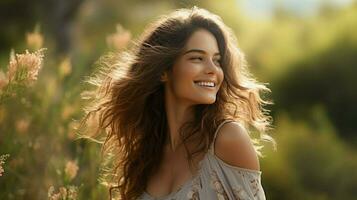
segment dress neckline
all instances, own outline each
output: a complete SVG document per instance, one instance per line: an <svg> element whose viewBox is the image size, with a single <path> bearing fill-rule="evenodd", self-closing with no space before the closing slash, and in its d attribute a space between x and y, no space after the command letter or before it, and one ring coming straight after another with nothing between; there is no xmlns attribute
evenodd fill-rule
<svg viewBox="0 0 357 200"><path fill-rule="evenodd" d="M214 145L217 133L221 126L227 122L234 121L230 119L225 119L227 120L222 121L217 127L215 131L213 140L208 150L205 154L202 160L199 161L199 168L196 175L195 175L188 180L183 183L177 190L170 193L166 195L159 197L155 197L150 194L149 194L145 189L143 193L148 196L152 199L165 199L172 196L177 194L183 190L185 188L192 183L194 179L199 178L200 178L201 175L203 170L203 164L206 159L208 159L209 154L213 154L214 157Z"/></svg>
<svg viewBox="0 0 357 200"><path fill-rule="evenodd" d="M166 195L158 197L155 197L150 194L145 190L144 189L144 194L148 196L153 199L165 199L167 198L175 195L182 191L182 190L191 184L192 184L193 180L200 178L201 175L203 170L203 164L205 160L206 160L210 151L207 151L204 156L203 159L200 160L198 165L199 165L198 171L197 171L196 175L195 175L183 183L177 190L170 193Z"/></svg>

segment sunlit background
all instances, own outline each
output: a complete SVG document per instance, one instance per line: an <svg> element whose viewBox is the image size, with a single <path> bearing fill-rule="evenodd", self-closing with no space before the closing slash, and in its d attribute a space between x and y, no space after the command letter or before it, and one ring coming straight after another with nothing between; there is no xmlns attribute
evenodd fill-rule
<svg viewBox="0 0 357 200"><path fill-rule="evenodd" d="M109 52L119 52L130 46L130 40L138 37L148 23L176 8L198 6L218 14L234 31L238 39L238 46L245 53L251 71L261 82L268 83L273 93L265 97L272 99L275 104L268 107L274 120L274 129L271 133L279 145L276 152L268 142L263 150L264 158L260 158L263 186L268 200L342 200L357 199L357 89L357 0L247 0L243 1L221 0L190 1L136 0L127 1L119 0L0 0L0 199L108 199L108 193L105 187L99 184L100 146L87 140L77 140L74 128L83 114L82 109L84 102L79 94L87 87L82 81L99 66L95 64L101 56Z"/></svg>

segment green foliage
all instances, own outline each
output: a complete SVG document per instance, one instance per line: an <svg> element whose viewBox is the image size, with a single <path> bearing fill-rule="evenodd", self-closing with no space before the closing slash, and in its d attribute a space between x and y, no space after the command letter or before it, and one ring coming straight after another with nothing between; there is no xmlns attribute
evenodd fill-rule
<svg viewBox="0 0 357 200"><path fill-rule="evenodd" d="M326 113L322 107L315 107L310 114L314 120L307 122L303 120L291 120L285 112L278 115L275 134L278 145L278 153L272 152L268 152L268 160L262 162L264 173L263 178L269 194L269 199L353 199L357 193L353 189L357 183L357 176L352 173L357 166L357 155L355 150L349 149L337 135L326 115Z"/></svg>

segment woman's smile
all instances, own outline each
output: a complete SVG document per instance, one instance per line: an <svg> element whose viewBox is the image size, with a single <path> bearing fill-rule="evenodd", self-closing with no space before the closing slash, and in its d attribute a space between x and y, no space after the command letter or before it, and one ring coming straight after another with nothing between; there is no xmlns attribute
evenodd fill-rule
<svg viewBox="0 0 357 200"><path fill-rule="evenodd" d="M216 89L216 84L213 82L194 82L194 85L199 87L200 88L207 89L213 91L217 90Z"/></svg>

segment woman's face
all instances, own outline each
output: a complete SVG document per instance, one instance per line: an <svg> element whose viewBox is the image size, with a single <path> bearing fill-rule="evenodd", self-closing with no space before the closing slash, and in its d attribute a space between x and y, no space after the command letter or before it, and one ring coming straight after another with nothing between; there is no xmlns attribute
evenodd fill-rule
<svg viewBox="0 0 357 200"><path fill-rule="evenodd" d="M220 65L220 54L216 39L212 33L204 29L199 29L191 35L186 44L181 55L177 59L169 75L169 86L171 92L176 99L192 105L199 104L213 104L216 100L216 95L224 78L223 70Z"/></svg>

